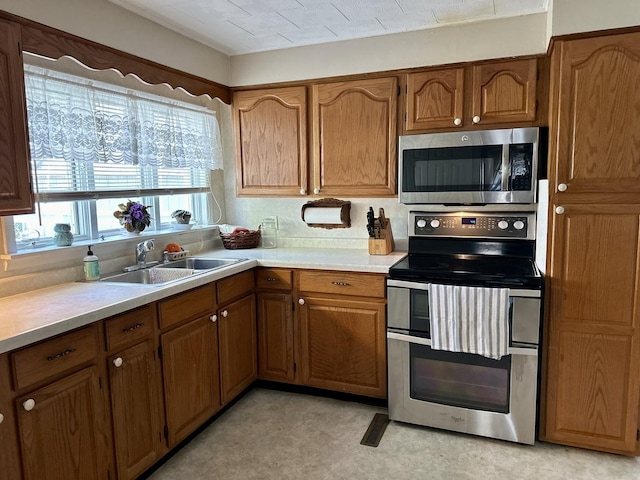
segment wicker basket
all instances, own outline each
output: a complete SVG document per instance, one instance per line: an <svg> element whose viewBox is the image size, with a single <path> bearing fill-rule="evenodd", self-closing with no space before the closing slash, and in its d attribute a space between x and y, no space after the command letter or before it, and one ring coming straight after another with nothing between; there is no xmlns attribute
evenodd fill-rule
<svg viewBox="0 0 640 480"><path fill-rule="evenodd" d="M244 249L257 248L260 242L261 234L260 228L257 230L251 230L247 233L224 233L220 232L220 237L222 241L224 248L229 249Z"/></svg>

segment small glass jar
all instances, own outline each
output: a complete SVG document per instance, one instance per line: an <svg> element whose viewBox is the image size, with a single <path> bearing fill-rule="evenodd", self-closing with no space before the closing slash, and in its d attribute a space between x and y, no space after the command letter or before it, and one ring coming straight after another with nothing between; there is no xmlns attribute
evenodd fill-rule
<svg viewBox="0 0 640 480"><path fill-rule="evenodd" d="M277 230L276 223L275 219L264 219L261 224L261 236L262 248L275 248L277 245Z"/></svg>

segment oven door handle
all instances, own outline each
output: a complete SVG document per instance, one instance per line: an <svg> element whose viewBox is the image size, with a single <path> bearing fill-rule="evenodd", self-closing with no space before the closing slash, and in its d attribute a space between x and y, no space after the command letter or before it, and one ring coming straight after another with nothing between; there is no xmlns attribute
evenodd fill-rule
<svg viewBox="0 0 640 480"><path fill-rule="evenodd" d="M396 287L427 291L431 282L419 282L402 280L388 279L387 284L388 287ZM509 288L509 297L516 297L541 298L541 290L529 289L525 289Z"/></svg>
<svg viewBox="0 0 640 480"><path fill-rule="evenodd" d="M431 347L431 339L403 334L398 333L389 331L387 334L387 339L399 340L404 342L427 346ZM515 355L538 356L538 349L534 347L530 348L514 347L509 347L509 355Z"/></svg>

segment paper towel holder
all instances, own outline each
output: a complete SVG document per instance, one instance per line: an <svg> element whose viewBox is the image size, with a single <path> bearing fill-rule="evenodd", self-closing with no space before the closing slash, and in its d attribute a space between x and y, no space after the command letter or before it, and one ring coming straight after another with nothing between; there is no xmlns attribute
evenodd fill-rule
<svg viewBox="0 0 640 480"><path fill-rule="evenodd" d="M332 198L325 198L307 202L307 203L302 206L301 215L302 220L310 227L315 227L328 229L339 228L351 228L350 212L351 202ZM340 208L339 217L336 217L336 223L309 223L305 218L305 211L308 209L314 209L316 208Z"/></svg>

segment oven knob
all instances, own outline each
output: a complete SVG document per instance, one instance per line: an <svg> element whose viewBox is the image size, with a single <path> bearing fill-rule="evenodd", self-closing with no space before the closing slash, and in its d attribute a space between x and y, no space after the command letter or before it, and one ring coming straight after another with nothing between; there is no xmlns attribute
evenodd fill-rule
<svg viewBox="0 0 640 480"><path fill-rule="evenodd" d="M517 230L522 230L525 226L524 222L520 220L518 220L513 223L513 227Z"/></svg>
<svg viewBox="0 0 640 480"><path fill-rule="evenodd" d="M497 225L499 229L503 230L507 229L509 225L507 221L503 220L500 220Z"/></svg>
<svg viewBox="0 0 640 480"><path fill-rule="evenodd" d="M440 225L440 220L436 219L434 219L430 222L430 226L435 229L436 227L437 229Z"/></svg>
<svg viewBox="0 0 640 480"><path fill-rule="evenodd" d="M427 223L426 220L421 218L417 220L416 224L418 228L422 228L426 227Z"/></svg>

